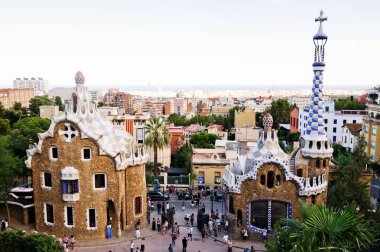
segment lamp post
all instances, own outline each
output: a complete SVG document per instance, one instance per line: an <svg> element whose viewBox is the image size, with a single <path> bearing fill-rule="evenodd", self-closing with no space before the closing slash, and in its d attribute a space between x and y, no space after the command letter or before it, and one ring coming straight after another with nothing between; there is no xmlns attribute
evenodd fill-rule
<svg viewBox="0 0 380 252"><path fill-rule="evenodd" d="M210 197L211 203L211 214L213 211L213 206L214 196L213 193Z"/></svg>

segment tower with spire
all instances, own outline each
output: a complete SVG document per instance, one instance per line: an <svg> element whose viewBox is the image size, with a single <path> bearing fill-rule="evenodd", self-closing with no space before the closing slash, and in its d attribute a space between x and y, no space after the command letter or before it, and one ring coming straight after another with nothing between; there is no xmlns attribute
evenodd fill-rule
<svg viewBox="0 0 380 252"><path fill-rule="evenodd" d="M317 34L313 38L315 48L313 68L314 74L310 107L306 133L300 140L302 153L304 157L317 158L331 158L333 151L329 140L326 135L323 114L324 110L323 91L323 74L325 66L324 60L325 52L325 47L328 37L323 31L323 23L328 18L323 16L323 12L321 9L320 16L314 20L320 23Z"/></svg>

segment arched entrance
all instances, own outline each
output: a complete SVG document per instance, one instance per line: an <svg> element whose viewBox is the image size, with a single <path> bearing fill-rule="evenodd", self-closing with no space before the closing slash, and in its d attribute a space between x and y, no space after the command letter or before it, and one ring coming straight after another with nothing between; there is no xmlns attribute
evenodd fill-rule
<svg viewBox="0 0 380 252"><path fill-rule="evenodd" d="M119 222L117 215L116 209L113 201L112 200L108 200L107 203L107 221L106 225L111 224L113 232L112 231L113 235L117 234L117 230L118 220Z"/></svg>

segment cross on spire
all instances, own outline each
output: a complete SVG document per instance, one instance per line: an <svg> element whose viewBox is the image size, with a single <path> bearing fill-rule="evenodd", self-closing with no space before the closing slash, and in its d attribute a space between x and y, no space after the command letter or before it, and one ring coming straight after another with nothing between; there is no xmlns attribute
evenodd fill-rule
<svg viewBox="0 0 380 252"><path fill-rule="evenodd" d="M323 17L323 10L320 11L320 16L316 18L315 17L315 22L320 22L320 25L322 25L322 22L327 21L327 17Z"/></svg>

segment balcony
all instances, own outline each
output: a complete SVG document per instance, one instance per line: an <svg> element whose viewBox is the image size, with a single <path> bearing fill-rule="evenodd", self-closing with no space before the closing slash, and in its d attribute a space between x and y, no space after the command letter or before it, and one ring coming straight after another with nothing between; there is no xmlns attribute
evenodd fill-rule
<svg viewBox="0 0 380 252"><path fill-rule="evenodd" d="M74 202L78 201L80 197L79 198L79 193L74 193L72 194L63 194L63 201L70 202Z"/></svg>

